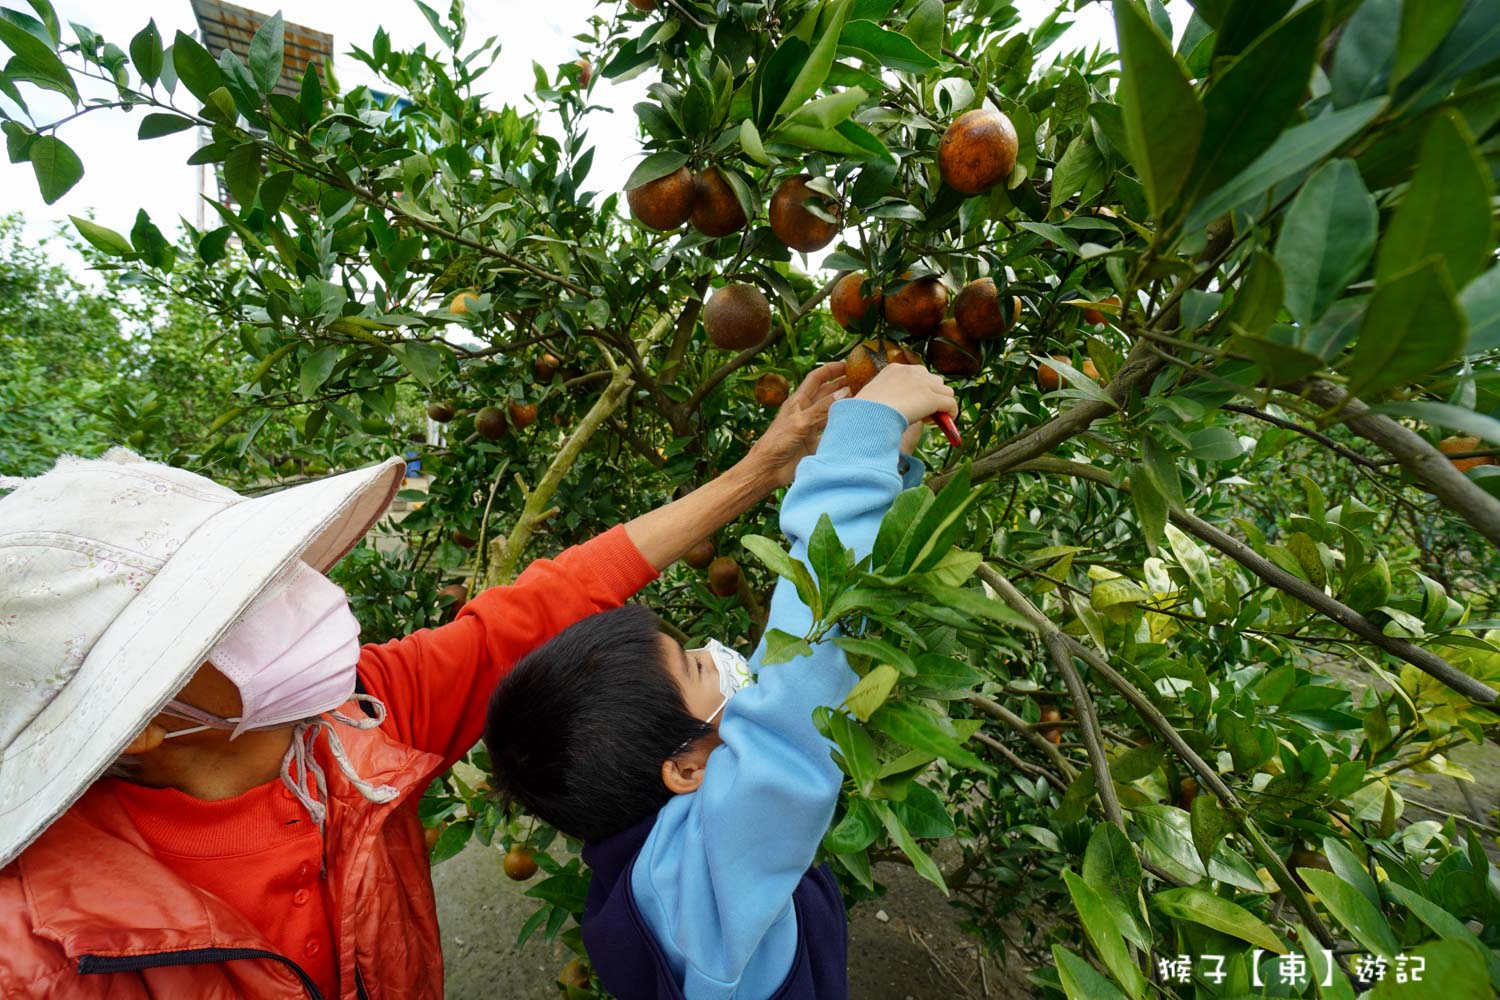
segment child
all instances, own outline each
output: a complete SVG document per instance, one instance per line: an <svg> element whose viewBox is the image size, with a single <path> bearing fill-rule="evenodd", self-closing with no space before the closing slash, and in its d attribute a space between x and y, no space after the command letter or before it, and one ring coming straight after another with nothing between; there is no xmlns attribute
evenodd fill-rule
<svg viewBox="0 0 1500 1000"><path fill-rule="evenodd" d="M658 631L649 611L627 606L585 618L524 658L493 693L485 730L497 788L561 830L585 840L584 858L593 870L582 935L605 988L622 999L846 997L846 921L842 900L827 868L808 870L833 814L843 776L811 719L816 706L839 706L857 679L840 649L826 640L795 661L765 666L759 649L749 663L758 682L738 696L745 661L720 644L690 651ZM855 399L835 403L817 453L802 462L782 505L781 524L795 558L806 560L808 540L821 514L828 513L841 541L861 557L869 552L884 514L901 489L921 482L921 464L897 451L920 433L920 420L936 412L956 413L953 391L919 366L889 365ZM772 600L768 627L804 636L813 620L788 580L780 580Z"/></svg>

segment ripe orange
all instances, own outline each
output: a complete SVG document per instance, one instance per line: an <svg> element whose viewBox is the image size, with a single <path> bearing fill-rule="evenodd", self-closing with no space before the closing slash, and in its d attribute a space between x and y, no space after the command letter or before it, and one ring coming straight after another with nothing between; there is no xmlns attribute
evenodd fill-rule
<svg viewBox="0 0 1500 1000"><path fill-rule="evenodd" d="M587 58L580 58L575 61L575 66L579 67L579 83L580 87L586 89L593 78L593 65Z"/></svg>
<svg viewBox="0 0 1500 1000"><path fill-rule="evenodd" d="M754 388L755 398L760 405L772 408L781 406L788 398L790 389L788 381L782 374L772 372L761 375L757 380Z"/></svg>
<svg viewBox="0 0 1500 1000"><path fill-rule="evenodd" d="M959 192L968 195L983 193L1007 179L1014 168L1018 152L1018 140L1013 124L1003 113L990 109L976 109L960 115L945 131L939 145L939 168L943 181Z"/></svg>
<svg viewBox="0 0 1500 1000"><path fill-rule="evenodd" d="M505 874L514 881L526 881L536 874L538 867L532 851L520 844L513 844L503 858L502 865Z"/></svg>
<svg viewBox="0 0 1500 1000"><path fill-rule="evenodd" d="M438 423L447 423L455 417L455 411L451 403L444 401L431 401L427 407L427 413L429 418Z"/></svg>
<svg viewBox="0 0 1500 1000"><path fill-rule="evenodd" d="M675 230L688 220L694 208L695 185L692 173L685 166L672 173L627 190L626 197L633 217L649 228L660 231Z"/></svg>
<svg viewBox="0 0 1500 1000"><path fill-rule="evenodd" d="M1439 450L1448 455L1464 453L1483 449L1483 445L1479 438L1472 436L1453 436L1440 441ZM1450 458L1450 461L1458 471L1463 472L1481 466L1498 464L1495 456L1476 456L1467 458Z"/></svg>
<svg viewBox="0 0 1500 1000"><path fill-rule="evenodd" d="M478 411L475 416L475 429L481 437L491 440L496 440L503 437L507 430L505 415L497 406L486 406Z"/></svg>
<svg viewBox="0 0 1500 1000"><path fill-rule="evenodd" d="M1062 715L1057 706L1049 704L1042 706L1040 710L1040 722L1048 723L1061 721ZM1056 726L1039 726L1037 731L1046 739L1055 745L1060 744L1061 740L1061 728Z"/></svg>
<svg viewBox="0 0 1500 1000"><path fill-rule="evenodd" d="M513 401L508 404L507 410L510 422L517 430L524 429L534 422L537 416L537 406L533 403L527 403L519 401Z"/></svg>
<svg viewBox="0 0 1500 1000"><path fill-rule="evenodd" d="M544 353L535 360L533 366L533 373L536 380L540 382L550 382L561 366L561 360L551 353Z"/></svg>
<svg viewBox="0 0 1500 1000"><path fill-rule="evenodd" d="M978 347L967 339L960 330L956 321L950 318L943 321L934 337L928 344L928 358L934 371L950 377L974 377L983 367Z"/></svg>
<svg viewBox="0 0 1500 1000"><path fill-rule="evenodd" d="M772 317L770 305L764 294L756 286L740 283L724 285L714 292L704 307L703 320L710 341L719 349L739 351L758 344L770 333Z"/></svg>
<svg viewBox="0 0 1500 1000"><path fill-rule="evenodd" d="M708 587L718 597L729 597L738 592L741 576L739 564L732 556L719 556L710 563L708 569Z"/></svg>
<svg viewBox="0 0 1500 1000"><path fill-rule="evenodd" d="M915 336L926 336L936 331L944 318L948 302L948 290L936 276L930 276L914 280L909 280L900 289L886 297L884 303L884 314L887 321L904 328Z"/></svg>
<svg viewBox="0 0 1500 1000"><path fill-rule="evenodd" d="M846 275L837 282L830 294L829 301L833 318L840 327L847 329L864 319L872 306L880 308L883 301L883 292L877 288L872 288L868 297L861 295L861 286L867 279L863 273L854 272Z"/></svg>
<svg viewBox="0 0 1500 1000"><path fill-rule="evenodd" d="M1060 373L1049 365L1042 363L1038 365L1037 378L1037 383L1044 392L1050 392L1058 390L1062 384L1062 378ZM1071 357L1061 354L1056 354L1051 356L1053 360L1071 365Z"/></svg>
<svg viewBox="0 0 1500 1000"><path fill-rule="evenodd" d="M993 278L985 277L969 283L962 288L954 300L954 318L966 338L972 341L980 341L999 337L1020 320L1021 299L1011 296L1009 303L1009 317L1002 311L1000 299Z"/></svg>
<svg viewBox="0 0 1500 1000"><path fill-rule="evenodd" d="M717 166L711 166L696 175L693 180L694 191L690 220L694 228L704 235L716 238L731 234L743 228L747 221L745 213L733 189Z"/></svg>
<svg viewBox="0 0 1500 1000"><path fill-rule="evenodd" d="M459 315L466 315L472 312L480 296L473 290L463 290L456 294L450 302L448 312Z"/></svg>
<svg viewBox="0 0 1500 1000"><path fill-rule="evenodd" d="M806 174L799 174L783 181L772 197L769 212L771 228L778 238L790 248L804 252L816 251L828 245L837 235L839 228L838 223L825 221L806 209L803 204L811 199L823 211L837 219L841 209L836 201L811 189L806 183L813 178Z"/></svg>
<svg viewBox="0 0 1500 1000"><path fill-rule="evenodd" d="M715 557L715 546L711 540L705 538L694 544L683 556L683 561L692 568L700 570L704 569L712 563Z"/></svg>
<svg viewBox="0 0 1500 1000"><path fill-rule="evenodd" d="M1094 308L1085 308L1084 313L1084 318L1086 322L1097 325L1106 323L1111 321L1108 315ZM1110 296L1098 301L1105 304L1120 306L1120 299L1116 296Z"/></svg>

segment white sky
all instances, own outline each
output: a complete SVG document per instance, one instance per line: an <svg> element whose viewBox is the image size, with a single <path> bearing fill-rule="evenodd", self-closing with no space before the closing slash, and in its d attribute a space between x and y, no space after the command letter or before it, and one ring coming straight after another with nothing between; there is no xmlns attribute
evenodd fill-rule
<svg viewBox="0 0 1500 1000"><path fill-rule="evenodd" d="M134 138L142 113L95 112L64 126L58 134L78 152L87 172L77 186L51 207L42 202L29 164L13 165L0 156L0 212L22 211L36 236L49 232L69 215L94 214L100 224L128 233L138 208L145 208L162 229L171 233L179 217L197 221L197 169L184 163L198 143L195 130L145 142ZM498 34L505 42L499 63L485 79L493 108L507 103L521 107L534 85L532 60L549 69L577 57L579 44L572 36L585 30L592 11L610 16L618 4L579 0L489 0L467 4L468 40L473 43ZM368 50L376 25L384 26L397 50L427 41L431 52L440 45L420 11L408 0L280 0L285 20L334 34L335 72L343 88L376 80L346 52L353 44ZM648 75L617 86L602 78L593 86L592 102L613 109L590 116L589 133L597 149L586 189L604 191L620 188L640 154L633 105L644 97ZM153 17L167 43L179 29L193 34L196 28L188 0L53 0L61 20L83 23L121 47ZM1079 23L1065 38L1067 48L1079 48L1114 36L1107 4L1093 4L1073 16ZM22 91L38 121L53 121L70 111L65 100L22 83ZM1025 22L1037 23L1053 8L1052 0L1017 0ZM238 0L243 6L274 11L274 0ZM447 12L446 0L431 0L430 7Z"/></svg>

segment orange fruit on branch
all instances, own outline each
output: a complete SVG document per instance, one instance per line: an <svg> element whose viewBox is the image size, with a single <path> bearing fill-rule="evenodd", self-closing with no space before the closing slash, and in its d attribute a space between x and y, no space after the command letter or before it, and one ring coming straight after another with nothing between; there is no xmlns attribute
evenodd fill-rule
<svg viewBox="0 0 1500 1000"><path fill-rule="evenodd" d="M920 357L891 340L867 340L855 347L847 357L845 374L851 395L856 395L886 366L893 363L922 364Z"/></svg>
<svg viewBox="0 0 1500 1000"><path fill-rule="evenodd" d="M520 844L513 844L503 858L502 866L507 877L515 881L526 881L536 874L538 867L532 851Z"/></svg>
<svg viewBox="0 0 1500 1000"><path fill-rule="evenodd" d="M479 296L473 289L466 289L456 294L449 304L448 311L453 314L462 315L470 314L478 303Z"/></svg>
<svg viewBox="0 0 1500 1000"><path fill-rule="evenodd" d="M696 175L693 180L694 190L690 216L691 226L704 235L715 238L726 236L744 228L747 218L737 196L721 170L716 166L711 166Z"/></svg>
<svg viewBox="0 0 1500 1000"><path fill-rule="evenodd" d="M716 550L711 540L705 538L696 543L684 553L683 560L691 568L701 570L706 568L714 561Z"/></svg>
<svg viewBox="0 0 1500 1000"><path fill-rule="evenodd" d="M568 962L559 975L557 981L562 985L582 990L588 988L590 984L589 966L582 958L575 958ZM638 5L639 0L631 0L633 5Z"/></svg>
<svg viewBox="0 0 1500 1000"><path fill-rule="evenodd" d="M1110 322L1110 317L1102 311L1090 307L1084 310L1084 318L1086 322L1096 325ZM1100 300L1100 304L1120 306L1120 299L1116 296L1110 296Z"/></svg>
<svg viewBox="0 0 1500 1000"><path fill-rule="evenodd" d="M625 195L633 217L647 227L659 231L670 231L678 228L689 219L694 207L695 183L692 173L684 166L671 173L628 190Z"/></svg>
<svg viewBox="0 0 1500 1000"><path fill-rule="evenodd" d="M533 362L533 373L536 380L542 382L550 382L560 369L562 361L551 353L544 353Z"/></svg>
<svg viewBox="0 0 1500 1000"><path fill-rule="evenodd" d="M518 401L513 401L506 407L510 422L518 430L526 428L534 422L537 416L537 408L535 404Z"/></svg>
<svg viewBox="0 0 1500 1000"><path fill-rule="evenodd" d="M709 564L707 572L709 589L718 597L728 597L737 593L741 579L740 566L734 558L729 556L719 556Z"/></svg>
<svg viewBox="0 0 1500 1000"><path fill-rule="evenodd" d="M757 287L747 284L735 283L722 286L710 297L703 310L703 321L710 340L716 347L726 350L743 350L758 344L770 333L772 317L770 305L764 294Z"/></svg>
<svg viewBox="0 0 1500 1000"><path fill-rule="evenodd" d="M755 398L761 406L773 408L778 407L786 401L789 395L790 389L789 383L783 375L774 372L763 374L757 379L754 389Z"/></svg>
<svg viewBox="0 0 1500 1000"><path fill-rule="evenodd" d="M1013 124L1007 116L996 110L985 108L966 112L953 121L945 131L939 143L938 161L942 181L961 193L971 195L986 192L1007 179L1014 169L1018 152L1018 139Z"/></svg>
<svg viewBox="0 0 1500 1000"><path fill-rule="evenodd" d="M575 61L574 65L578 67L579 71L579 86L586 89L593 78L593 65L587 58L580 58Z"/></svg>
<svg viewBox="0 0 1500 1000"><path fill-rule="evenodd" d="M905 282L901 288L884 298L884 314L887 321L901 327L916 336L925 336L935 332L944 319L948 303L948 290L936 276L929 276Z"/></svg>
<svg viewBox="0 0 1500 1000"><path fill-rule="evenodd" d="M477 412L474 419L476 432L482 437L491 440L496 440L503 437L507 430L505 415L497 406L486 406Z"/></svg>
<svg viewBox="0 0 1500 1000"><path fill-rule="evenodd" d="M1002 336L1020 320L1021 300L1010 295L1007 308L1003 310L995 282L990 276L969 283L960 290L954 301L953 315L959 329L969 341L982 341Z"/></svg>
<svg viewBox="0 0 1500 1000"><path fill-rule="evenodd" d="M839 223L824 220L808 210L804 203L811 201L822 211L836 219L840 214L840 207L837 201L808 187L811 175L799 174L783 181L772 197L769 210L771 228L777 237L790 248L804 252L816 251L828 245L838 235Z"/></svg>
<svg viewBox="0 0 1500 1000"><path fill-rule="evenodd" d="M1057 391L1062 385L1062 378L1059 371L1046 363L1040 363L1038 367L1036 379L1039 387L1045 392ZM1071 365L1071 357L1061 354L1056 354L1051 356L1053 360Z"/></svg>
<svg viewBox="0 0 1500 1000"><path fill-rule="evenodd" d="M933 370L949 377L974 377L983 367L978 347L964 336L955 320L950 318L943 321L936 335L928 344L928 358Z"/></svg>
<svg viewBox="0 0 1500 1000"><path fill-rule="evenodd" d="M431 401L427 407L427 414L429 418L438 423L447 423L455 417L455 411L451 403L444 401Z"/></svg>
<svg viewBox="0 0 1500 1000"><path fill-rule="evenodd" d="M1453 436L1443 439L1439 444L1439 450L1448 455L1460 454L1483 449L1483 445L1479 438L1474 436ZM1450 461L1458 471L1463 472L1481 466L1498 464L1495 456L1475 456L1466 458L1450 458Z"/></svg>
<svg viewBox="0 0 1500 1000"><path fill-rule="evenodd" d="M881 308L883 300L883 292L877 288L872 288L868 297L861 294L861 285L868 280L863 273L854 272L846 275L835 284L829 296L830 307L834 320L841 328L848 329L865 318L872 306Z"/></svg>

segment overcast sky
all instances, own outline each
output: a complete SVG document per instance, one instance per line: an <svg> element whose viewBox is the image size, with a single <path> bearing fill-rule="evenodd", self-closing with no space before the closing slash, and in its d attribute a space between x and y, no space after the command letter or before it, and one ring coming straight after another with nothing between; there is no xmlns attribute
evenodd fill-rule
<svg viewBox="0 0 1500 1000"><path fill-rule="evenodd" d="M102 110L65 125L59 135L81 155L87 173L77 186L51 207L42 204L29 164L12 165L0 157L0 212L21 211L39 236L70 215L93 213L101 224L127 232L138 208L144 207L164 230L173 230L179 217L197 221L197 169L184 164L197 144L195 130L142 143L134 137L141 115ZM509 103L521 106L533 86L532 60L548 68L577 57L579 44L574 40L596 8L612 13L617 3L596 4L593 0L493 0L466 5L471 43L498 34L505 45L498 65L485 79L492 106ZM398 49L437 41L425 19L410 0L285 0L279 5L286 20L334 35L335 71L343 87L376 81L347 54L352 44L368 50L376 25L384 26ZM617 85L601 79L595 84L592 100L613 110L592 115L589 130L597 150L587 188L608 191L620 187L640 154L632 105L643 98L648 77ZM168 42L178 29L191 33L196 29L188 0L54 0L61 21L83 23L122 47L152 17ZM1082 47L1113 36L1107 4L1094 4L1075 16L1080 24L1066 37L1067 48ZM54 120L70 110L63 98L21 86L38 120ZM1018 0L1025 21L1035 24L1053 8L1052 0ZM239 0L246 7L274 10L270 0ZM447 10L445 0L432 0L432 7Z"/></svg>

